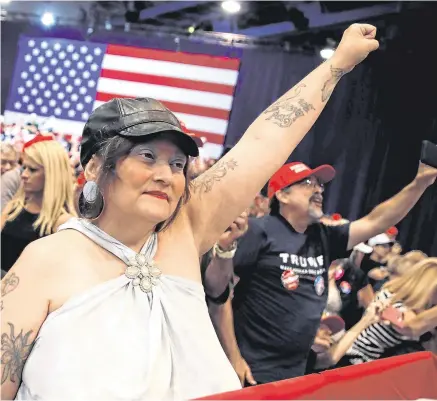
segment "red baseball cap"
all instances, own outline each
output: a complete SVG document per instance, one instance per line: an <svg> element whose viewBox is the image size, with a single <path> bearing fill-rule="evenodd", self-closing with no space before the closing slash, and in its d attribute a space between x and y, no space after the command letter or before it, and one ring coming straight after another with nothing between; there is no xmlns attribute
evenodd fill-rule
<svg viewBox="0 0 437 401"><path fill-rule="evenodd" d="M189 133L188 129L183 121L179 120L182 130L194 140L198 147L203 147L203 143L202 139L193 133Z"/></svg>
<svg viewBox="0 0 437 401"><path fill-rule="evenodd" d="M268 198L271 199L276 192L292 184L300 181L310 176L315 176L323 183L329 182L335 177L336 171L331 165L323 165L313 169L310 168L301 162L294 162L285 165L278 170L271 178L268 185Z"/></svg>
<svg viewBox="0 0 437 401"><path fill-rule="evenodd" d="M332 316L327 316L322 318L321 323L322 324L328 327L331 331L333 335L345 329L345 322L341 317L334 315L330 315Z"/></svg>

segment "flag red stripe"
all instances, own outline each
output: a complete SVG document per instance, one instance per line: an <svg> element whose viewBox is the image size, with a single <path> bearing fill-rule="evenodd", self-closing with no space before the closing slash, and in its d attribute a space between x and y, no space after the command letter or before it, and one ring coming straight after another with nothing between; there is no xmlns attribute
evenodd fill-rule
<svg viewBox="0 0 437 401"><path fill-rule="evenodd" d="M207 142L216 144L223 145L225 137L224 135L215 134L206 132L191 130L188 129L190 132L196 134L196 136L206 138Z"/></svg>
<svg viewBox="0 0 437 401"><path fill-rule="evenodd" d="M197 106L181 103L179 103L164 101L159 100L174 113L182 113L214 118L226 120L226 122L229 118L229 111L212 108L208 107ZM112 99L117 97L122 98L127 98L130 96L119 95L101 92L97 92L96 101L106 102Z"/></svg>
<svg viewBox="0 0 437 401"><path fill-rule="evenodd" d="M221 84L209 83L185 79L166 77L154 75L143 74L105 69L101 69L101 77L136 82L167 86L195 90L228 95L233 96L234 86Z"/></svg>
<svg viewBox="0 0 437 401"><path fill-rule="evenodd" d="M186 53L160 50L131 47L109 44L106 51L107 54L122 56L139 58L157 60L201 66L233 70L238 72L240 61L241 60L229 58Z"/></svg>

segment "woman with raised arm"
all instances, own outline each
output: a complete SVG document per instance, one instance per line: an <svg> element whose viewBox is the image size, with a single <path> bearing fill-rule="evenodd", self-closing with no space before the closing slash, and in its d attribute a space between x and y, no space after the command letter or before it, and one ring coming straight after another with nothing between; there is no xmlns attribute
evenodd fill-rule
<svg viewBox="0 0 437 401"><path fill-rule="evenodd" d="M317 119L339 79L378 47L373 26L355 24L346 30L334 57L311 73L257 118L237 145L217 164L190 184L187 173L188 159L199 154L194 140L183 132L177 118L159 102L152 99L114 99L96 109L85 126L81 146L81 160L87 181L79 202L83 219L72 219L61 227L59 232L30 244L2 282L3 303L2 322L2 397L6 399L151 399L189 399L239 388L239 380L221 347L209 317L200 276L199 256L209 250L220 235L249 204L269 178L289 156Z"/></svg>

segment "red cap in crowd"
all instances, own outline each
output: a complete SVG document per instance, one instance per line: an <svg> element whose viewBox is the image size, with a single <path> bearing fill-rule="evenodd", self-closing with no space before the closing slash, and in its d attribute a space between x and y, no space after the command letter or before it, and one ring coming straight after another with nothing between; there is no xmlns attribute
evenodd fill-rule
<svg viewBox="0 0 437 401"><path fill-rule="evenodd" d="M396 237L398 233L398 229L394 226L392 227L390 227L386 232L386 234L390 236L391 237Z"/></svg>
<svg viewBox="0 0 437 401"><path fill-rule="evenodd" d="M82 171L77 178L77 184L81 187L85 185L86 181L86 179L83 171Z"/></svg>
<svg viewBox="0 0 437 401"><path fill-rule="evenodd" d="M331 316L322 317L321 324L325 325L326 326L331 330L332 334L335 334L345 329L345 321L340 317L335 315L331 315Z"/></svg>
<svg viewBox="0 0 437 401"><path fill-rule="evenodd" d="M329 165L323 165L313 169L300 162L294 162L285 165L278 170L271 178L268 185L268 198L272 198L276 192L290 185L298 182L310 176L316 176L322 183L326 183L332 180L335 176L335 169Z"/></svg>
<svg viewBox="0 0 437 401"><path fill-rule="evenodd" d="M54 140L53 137L49 136L45 136L38 134L40 135L37 135L32 139L24 144L23 147L23 151L27 148L37 143L45 141L50 141Z"/></svg>
<svg viewBox="0 0 437 401"><path fill-rule="evenodd" d="M189 133L188 129L183 121L179 120L182 129L187 135L191 136L197 145L199 147L203 147L203 143L202 139L193 133Z"/></svg>
<svg viewBox="0 0 437 401"><path fill-rule="evenodd" d="M335 214L331 214L333 215L331 216L334 221L338 221L342 220L342 218L341 214L337 213L333 213Z"/></svg>

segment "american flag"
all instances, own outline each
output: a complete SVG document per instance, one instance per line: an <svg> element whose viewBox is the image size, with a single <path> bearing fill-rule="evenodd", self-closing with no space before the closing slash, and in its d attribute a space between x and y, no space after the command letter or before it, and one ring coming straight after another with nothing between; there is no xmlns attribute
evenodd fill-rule
<svg viewBox="0 0 437 401"><path fill-rule="evenodd" d="M115 97L152 97L161 101L181 119L190 131L206 139L205 153L215 157L220 154L227 128L239 71L240 61L236 59L132 47L48 38L37 38L21 37L19 44L19 51L15 67L15 71L5 111L5 122L26 121L31 113L36 121L44 120L56 130L63 133L81 135L84 124L92 111L101 104Z"/></svg>

